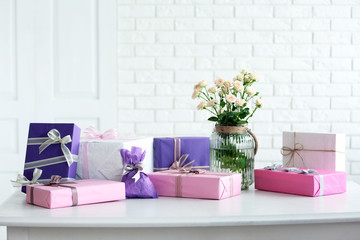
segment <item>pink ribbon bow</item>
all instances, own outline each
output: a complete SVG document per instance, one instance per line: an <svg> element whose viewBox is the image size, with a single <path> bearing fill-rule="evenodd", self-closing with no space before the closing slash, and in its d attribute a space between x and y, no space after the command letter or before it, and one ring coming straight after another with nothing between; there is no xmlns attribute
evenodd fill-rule
<svg viewBox="0 0 360 240"><path fill-rule="evenodd" d="M99 133L101 132L94 127L92 125L84 130L84 138L89 139L117 139L119 134L117 130L115 129L110 129L104 132L105 133Z"/></svg>

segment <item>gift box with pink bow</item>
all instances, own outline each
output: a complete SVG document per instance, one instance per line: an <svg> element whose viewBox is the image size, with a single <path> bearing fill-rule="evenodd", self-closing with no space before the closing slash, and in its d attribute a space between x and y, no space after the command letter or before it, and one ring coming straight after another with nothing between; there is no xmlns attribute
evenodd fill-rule
<svg viewBox="0 0 360 240"><path fill-rule="evenodd" d="M281 150L283 157L283 166L288 167L307 168L334 171L345 171L345 134L321 133L290 132L283 132L283 146Z"/></svg>
<svg viewBox="0 0 360 240"><path fill-rule="evenodd" d="M77 171L77 179L103 179L121 181L123 169L123 160L120 154L120 149L131 149L132 146L136 146L141 148L146 151L146 155L143 161L143 172L152 172L153 168L153 160L152 156L153 148L153 139L148 137L140 137L133 135L120 135L116 129L111 129L104 132L103 133L93 127L89 127L83 131L82 137L80 141L79 157Z"/></svg>

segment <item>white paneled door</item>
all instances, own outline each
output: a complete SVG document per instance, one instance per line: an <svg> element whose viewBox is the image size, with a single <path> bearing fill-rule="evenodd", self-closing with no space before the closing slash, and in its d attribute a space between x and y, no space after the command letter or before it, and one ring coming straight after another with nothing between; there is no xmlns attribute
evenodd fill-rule
<svg viewBox="0 0 360 240"><path fill-rule="evenodd" d="M29 122L75 122L82 128L92 125L102 129L115 127L117 123L116 74L116 0L0 0L0 140L0 201L12 191L8 178L15 178L15 174L22 171L25 152Z"/></svg>

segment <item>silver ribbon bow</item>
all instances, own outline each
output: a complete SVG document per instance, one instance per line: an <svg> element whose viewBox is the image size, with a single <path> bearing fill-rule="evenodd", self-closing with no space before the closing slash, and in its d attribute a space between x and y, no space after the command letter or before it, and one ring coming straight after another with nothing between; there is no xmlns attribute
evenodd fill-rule
<svg viewBox="0 0 360 240"><path fill-rule="evenodd" d="M312 169L302 169L297 172L300 174L315 174L319 176L319 196L323 196L324 192L324 179L323 175L318 173L316 170Z"/></svg>
<svg viewBox="0 0 360 240"><path fill-rule="evenodd" d="M301 174L319 174L316 170L312 169L302 169L301 171L300 169L298 173Z"/></svg>
<svg viewBox="0 0 360 240"><path fill-rule="evenodd" d="M135 179L135 184L140 178L140 172L144 171L143 170L143 164L142 162L138 162L138 163L134 165L130 164L126 164L123 169L123 175L125 175L131 172L132 171L136 170L137 171L135 175L131 178Z"/></svg>
<svg viewBox="0 0 360 240"><path fill-rule="evenodd" d="M293 167L289 168L283 168L282 170L286 172L293 172L300 173L300 169Z"/></svg>
<svg viewBox="0 0 360 240"><path fill-rule="evenodd" d="M11 180L13 186L16 187L20 187L32 184L38 184L38 180L42 174L42 170L37 168L35 168L33 172L33 177L31 181L27 179L24 175L20 174L18 174L17 178L14 182L14 180Z"/></svg>
<svg viewBox="0 0 360 240"><path fill-rule="evenodd" d="M264 169L269 170L278 170L282 168L282 164L272 164L272 165L264 167Z"/></svg>
<svg viewBox="0 0 360 240"><path fill-rule="evenodd" d="M61 144L61 148L65 158L67 160L68 166L72 166L71 165L74 161L72 155L70 151L67 147L66 144L72 141L70 135L64 136L66 137L61 138L60 132L56 129L52 129L47 134L49 139L48 139L40 145L39 150L39 154L41 154L46 148L52 144L59 143Z"/></svg>

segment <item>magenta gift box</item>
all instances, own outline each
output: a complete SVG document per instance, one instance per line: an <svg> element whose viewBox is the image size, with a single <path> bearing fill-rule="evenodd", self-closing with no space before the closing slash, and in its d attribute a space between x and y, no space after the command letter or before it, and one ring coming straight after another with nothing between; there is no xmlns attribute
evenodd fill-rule
<svg viewBox="0 0 360 240"><path fill-rule="evenodd" d="M122 200L125 199L125 184L121 182L107 180L91 179L86 180L80 180L69 182L63 182L58 186L46 186L42 184L32 185L26 185L27 192L26 199L27 203L32 204L51 209L54 208L70 207L70 206L91 204L105 202Z"/></svg>
<svg viewBox="0 0 360 240"><path fill-rule="evenodd" d="M235 173L226 173L206 172L202 174L182 173L176 170L168 170L148 174L149 177L158 193L159 196L180 197L210 199L223 199L241 194L241 185L242 175Z"/></svg>
<svg viewBox="0 0 360 240"><path fill-rule="evenodd" d="M316 170L318 174L300 174L296 172L287 172L281 169L277 170L257 169L254 171L255 175L255 188L259 190L271 191L276 192L300 195L315 197L320 196L336 194L346 192L346 172L341 172L322 170Z"/></svg>

